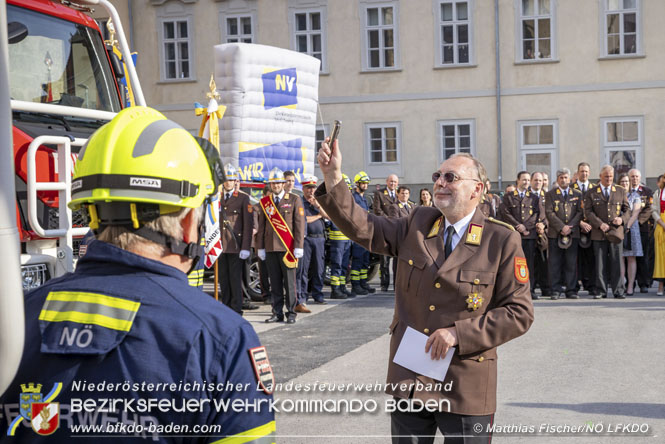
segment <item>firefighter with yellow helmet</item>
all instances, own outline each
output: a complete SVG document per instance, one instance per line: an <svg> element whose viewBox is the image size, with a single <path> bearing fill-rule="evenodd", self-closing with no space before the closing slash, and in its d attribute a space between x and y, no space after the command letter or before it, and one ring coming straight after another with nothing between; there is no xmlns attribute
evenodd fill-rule
<svg viewBox="0 0 665 444"><path fill-rule="evenodd" d="M368 284L368 270L370 262L370 252L358 244L354 242L351 248L352 264L350 273L352 285L352 291L357 294L361 294L375 293L376 290ZM369 212L369 205L364 194L367 190L371 179L365 171L361 171L354 176L355 188L352 193L355 201L365 210Z"/></svg>
<svg viewBox="0 0 665 444"><path fill-rule="evenodd" d="M136 417L138 423L219 425L223 434L232 437L251 435L269 437L275 432L274 414L264 407L247 414L216 410L213 403L240 400L259 405L272 399L268 383L272 377L266 354L250 324L237 314L199 290L188 285L187 274L203 251L199 242L204 202L224 179L218 151L211 145L201 146L189 132L151 108L133 107L121 111L114 119L97 130L80 151L72 184L71 208L86 208L95 237L78 263L75 272L50 281L25 296L26 342L18 375L0 400L0 404L18 403L28 391L44 387L44 400L66 405L81 394L73 391L73 382L82 381L104 390L85 393L86 403L95 402L98 408L108 398L125 398L135 403L161 401L177 406L193 399L211 399L189 413L155 409ZM30 412L23 409L8 431L19 442L28 442L36 436L30 425ZM73 426L82 421L81 415L69 415L69 427L62 425L52 433L56 442L70 441ZM257 385L263 389L236 392L214 388L228 383ZM95 415L94 424L101 426L107 415ZM99 438L82 436L76 441L97 442ZM155 382L176 387L154 388ZM168 441L168 433L158 437Z"/></svg>

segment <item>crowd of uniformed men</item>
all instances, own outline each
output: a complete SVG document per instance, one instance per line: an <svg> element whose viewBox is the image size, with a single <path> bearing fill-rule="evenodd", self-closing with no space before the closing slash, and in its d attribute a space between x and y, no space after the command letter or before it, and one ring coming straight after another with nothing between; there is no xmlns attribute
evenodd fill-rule
<svg viewBox="0 0 665 444"><path fill-rule="evenodd" d="M615 183L613 167L606 165L600 170L598 183L590 182L590 164L581 162L574 173L566 168L559 169L552 184L545 172L519 172L515 183L507 186L502 197L491 193L489 180L478 208L486 215L509 225L520 233L528 267L532 298L577 298L582 288L593 298L607 297L609 289L615 298L622 299L633 294L637 287L643 294L652 286L654 265L654 219L652 215L653 193L642 181L640 171L632 169ZM314 197L317 181L316 176L305 176L302 181L303 197L293 193L295 173L274 168L270 173L263 198L253 206L247 194L239 190L239 179L236 169L230 164L225 167L227 180L224 186L220 214L223 248L220 264L222 301L237 312L258 307L243 297L241 278L252 245L260 259L261 287L265 300L272 303L272 316L265 321L294 323L297 313L309 313L308 300L324 305L325 250L327 237L331 299L344 299L376 292L368 283L370 252L347 238L330 220ZM410 188L399 185L398 176L388 175L385 187L377 189L370 202L367 193L371 177L361 170L351 179L343 175L356 202L366 211L385 217L406 217L416 205L432 206L432 195L428 188L420 189L417 204L410 200ZM396 268L390 257L382 256L380 260L380 285L383 292L389 290ZM664 181L661 176L658 183L661 190ZM662 295L662 281L657 294Z"/></svg>

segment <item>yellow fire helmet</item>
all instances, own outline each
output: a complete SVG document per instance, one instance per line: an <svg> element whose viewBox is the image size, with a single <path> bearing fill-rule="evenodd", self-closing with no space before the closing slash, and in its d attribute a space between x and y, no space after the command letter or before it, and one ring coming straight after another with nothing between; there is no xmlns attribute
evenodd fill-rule
<svg viewBox="0 0 665 444"><path fill-rule="evenodd" d="M136 106L123 110L112 120L97 130L80 151L72 184L72 200L69 208L76 209L82 205L88 207L91 228L96 229L101 225L131 225L136 230L141 225L162 215L178 211L182 208L198 208L225 178L219 153L212 144L202 139L198 141L189 132L154 109Z"/></svg>
<svg viewBox="0 0 665 444"><path fill-rule="evenodd" d="M344 181L350 189L352 189L352 185L350 179L347 175L343 173L342 176L342 177Z"/></svg>
<svg viewBox="0 0 665 444"><path fill-rule="evenodd" d="M354 183L369 183L371 179L365 171L360 171L355 175L354 179Z"/></svg>

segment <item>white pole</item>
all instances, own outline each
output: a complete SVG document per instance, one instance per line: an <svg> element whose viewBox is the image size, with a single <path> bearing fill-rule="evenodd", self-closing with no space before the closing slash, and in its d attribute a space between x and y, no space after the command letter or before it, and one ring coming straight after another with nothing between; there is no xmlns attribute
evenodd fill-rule
<svg viewBox="0 0 665 444"><path fill-rule="evenodd" d="M8 71L8 54L6 0L0 0L0 146L4 147L0 151L0 261L1 265L0 270L0 395L4 393L16 374L23 351L25 322L24 317L23 294L20 270L20 257L19 238L16 222L16 206L15 179L12 138L10 99Z"/></svg>

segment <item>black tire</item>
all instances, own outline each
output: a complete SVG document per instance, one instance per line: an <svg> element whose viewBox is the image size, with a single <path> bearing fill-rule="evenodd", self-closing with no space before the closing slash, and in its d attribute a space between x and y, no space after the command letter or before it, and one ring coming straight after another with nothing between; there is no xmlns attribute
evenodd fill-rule
<svg viewBox="0 0 665 444"><path fill-rule="evenodd" d="M250 259L245 261L242 284L243 293L253 301L256 302L262 302L263 300L260 284L259 261L258 257L251 257Z"/></svg>

